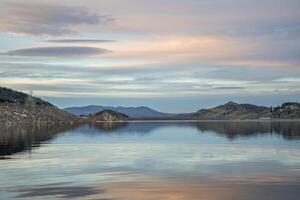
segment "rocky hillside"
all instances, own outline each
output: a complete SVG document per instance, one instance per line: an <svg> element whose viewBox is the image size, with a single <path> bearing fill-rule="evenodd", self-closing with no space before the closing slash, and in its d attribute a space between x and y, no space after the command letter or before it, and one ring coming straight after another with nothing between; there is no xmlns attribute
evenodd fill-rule
<svg viewBox="0 0 300 200"><path fill-rule="evenodd" d="M207 109L201 109L195 113L191 115L190 119L205 120L235 120L258 119L300 119L300 103L292 102L283 103L281 106L273 107L268 107L260 106L249 104L240 104L233 102L228 102L228 103L213 108Z"/></svg>
<svg viewBox="0 0 300 200"><path fill-rule="evenodd" d="M281 119L300 119L300 103L294 102L286 102L288 103L284 103L280 106L276 107L270 109L272 113L272 118L276 119L280 118Z"/></svg>
<svg viewBox="0 0 300 200"><path fill-rule="evenodd" d="M250 104L240 104L233 102L228 102L228 103L209 109L202 109L198 111L193 115L192 116L193 119L210 120L237 120L250 119L271 118L271 113L269 108L268 107L258 106Z"/></svg>
<svg viewBox="0 0 300 200"><path fill-rule="evenodd" d="M19 92L6 88L0 87L0 122L19 123L47 123L66 122L77 121L78 119L77 117L58 108L48 102L42 100L42 99L31 96L24 93Z"/></svg>
<svg viewBox="0 0 300 200"><path fill-rule="evenodd" d="M126 115L112 110L105 110L101 111L92 115L89 117L89 121L95 122L98 121L128 121L129 119L130 118Z"/></svg>

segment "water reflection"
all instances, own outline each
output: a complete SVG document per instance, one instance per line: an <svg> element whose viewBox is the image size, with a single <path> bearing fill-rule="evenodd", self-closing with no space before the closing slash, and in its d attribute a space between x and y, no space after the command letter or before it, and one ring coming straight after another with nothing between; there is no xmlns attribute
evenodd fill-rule
<svg viewBox="0 0 300 200"><path fill-rule="evenodd" d="M91 128L95 127L94 128L98 129L102 132L110 132L114 131L119 130L127 126L128 126L128 122L104 122L102 123L93 123L89 124L90 129Z"/></svg>
<svg viewBox="0 0 300 200"><path fill-rule="evenodd" d="M276 122L264 122L252 121L248 122L242 121L236 122L238 121L232 121L228 122L223 121L219 122L199 122L194 125L201 131L212 131L218 134L223 135L230 139L234 139L240 137L249 137L258 135L269 134L273 134L280 135L286 139L293 139L297 140L300 139L300 123L295 121Z"/></svg>
<svg viewBox="0 0 300 200"><path fill-rule="evenodd" d="M0 160L0 199L80 199L121 200L151 200L155 199L172 200L176 199L195 200L230 200L234 199L297 200L300 194L300 161L299 122L208 122L163 122L111 123L101 123L77 125L61 125L49 126L33 125L1 126L0 135L1 155L12 159ZM30 149L30 157L25 153L17 153Z"/></svg>
<svg viewBox="0 0 300 200"><path fill-rule="evenodd" d="M105 193L103 189L85 186L59 186L59 183L57 187L57 185L41 185L37 187L31 188L25 188L16 190L14 190L20 194L16 197L25 198L29 198L45 196L57 196L61 198L71 198L69 199L78 198L82 198L93 195Z"/></svg>
<svg viewBox="0 0 300 200"><path fill-rule="evenodd" d="M44 142L48 141L52 139L57 135L66 131L69 131L79 126L78 124L58 124L54 125L40 124L0 124L0 157L3 159L7 158L3 156L5 156L13 154L19 152L32 149L33 148L38 147Z"/></svg>
<svg viewBox="0 0 300 200"><path fill-rule="evenodd" d="M278 135L288 140L300 140L300 122L295 121L275 122L252 121L248 122L238 121L221 121L217 122L211 121L204 121L202 122L134 122L130 123L126 122L113 122L93 123L85 125L75 124L59 124L53 125L31 124L6 125L2 123L0 130L0 157L3 159L9 157L3 157L5 156L30 149L35 147L39 147L41 143L46 142L54 138L59 134L68 131L70 131L81 126L81 129L85 130L86 134L126 134L124 133L143 135L150 134L156 130L173 127L182 128L196 128L201 133L210 134L207 132L213 132L232 140L243 137L254 137L260 135Z"/></svg>
<svg viewBox="0 0 300 200"><path fill-rule="evenodd" d="M213 132L226 137L226 138L234 140L235 138L244 137L254 137L258 135L270 134L281 135L284 139L295 140L300 139L300 122L294 121L281 121L283 122L276 121L272 122L256 121L204 121L200 122L140 122L128 123L124 122L120 123L99 123L91 124L91 126L99 130L98 133L106 132L121 133L129 133L148 134L158 129L172 127L185 128L183 127L193 128L197 128L201 133L209 132Z"/></svg>

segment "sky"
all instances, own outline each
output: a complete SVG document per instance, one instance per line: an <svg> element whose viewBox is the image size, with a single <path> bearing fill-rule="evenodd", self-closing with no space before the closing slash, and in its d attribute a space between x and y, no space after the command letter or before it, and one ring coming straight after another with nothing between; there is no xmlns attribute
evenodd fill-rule
<svg viewBox="0 0 300 200"><path fill-rule="evenodd" d="M0 0L0 85L34 95L49 101L59 107L81 106L91 104L117 106L148 106L164 112L189 112L232 101L270 106L280 104L286 101L300 101L300 0L294 0L133 0L54 0L50 1L34 0Z"/></svg>

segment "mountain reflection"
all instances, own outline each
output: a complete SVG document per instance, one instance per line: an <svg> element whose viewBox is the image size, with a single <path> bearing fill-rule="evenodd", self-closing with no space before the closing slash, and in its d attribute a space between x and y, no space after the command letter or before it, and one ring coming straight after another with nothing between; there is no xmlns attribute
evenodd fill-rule
<svg viewBox="0 0 300 200"><path fill-rule="evenodd" d="M227 122L224 121L220 122L199 122L194 124L200 132L211 131L224 136L230 139L234 139L240 137L251 137L259 135L269 134L280 135L286 139L300 139L300 122L293 121L277 122L267 122L247 121L249 122L241 121L233 121Z"/></svg>
<svg viewBox="0 0 300 200"><path fill-rule="evenodd" d="M257 121L204 121L202 122L140 122L128 123L124 122L120 123L119 122L109 123L105 122L101 123L97 123L91 124L91 127L98 129L98 133L119 133L137 133L142 135L145 134L149 134L154 131L158 129L166 128L170 127L174 127L181 128L179 127L195 128L203 133L208 132L213 132L217 134L222 135L229 139L233 139L241 137L253 137L259 135L271 134L272 135L280 135L285 139L292 140L296 140L300 139L300 122L296 121L283 121L279 122Z"/></svg>

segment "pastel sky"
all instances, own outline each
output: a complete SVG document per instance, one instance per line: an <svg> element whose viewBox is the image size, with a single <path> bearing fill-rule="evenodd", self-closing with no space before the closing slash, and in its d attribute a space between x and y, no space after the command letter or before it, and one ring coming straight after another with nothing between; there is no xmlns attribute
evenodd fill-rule
<svg viewBox="0 0 300 200"><path fill-rule="evenodd" d="M46 99L60 107L79 106L88 104L134 106L146 105L165 112L187 112L224 103L230 100L265 105L276 105L286 101L300 101L300 0L143 0L53 0L49 1L33 0L0 0L0 85L25 92L33 91L34 95Z"/></svg>

